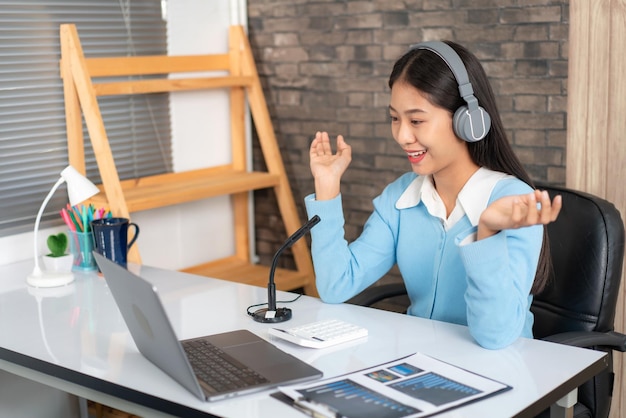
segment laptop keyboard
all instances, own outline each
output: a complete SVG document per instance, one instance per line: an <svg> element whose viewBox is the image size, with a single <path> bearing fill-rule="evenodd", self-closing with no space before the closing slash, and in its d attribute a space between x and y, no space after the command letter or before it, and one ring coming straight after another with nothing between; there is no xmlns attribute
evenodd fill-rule
<svg viewBox="0 0 626 418"><path fill-rule="evenodd" d="M193 369L197 377L211 387L217 392L221 392L240 389L260 384L267 383L267 379L246 366L226 353L218 347L205 340L200 340L184 341L183 346Z"/></svg>

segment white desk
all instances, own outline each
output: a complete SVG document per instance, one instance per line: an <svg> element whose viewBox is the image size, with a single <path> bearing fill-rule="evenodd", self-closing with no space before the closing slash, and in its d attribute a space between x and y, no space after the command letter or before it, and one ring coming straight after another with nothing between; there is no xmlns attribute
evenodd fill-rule
<svg viewBox="0 0 626 418"><path fill-rule="evenodd" d="M533 416L606 367L604 353L522 338L506 349L494 351L481 348L473 341L465 327L345 304L331 305L310 297L303 297L288 306L294 311L290 326L327 318L342 319L368 328L369 336L366 341L329 349L317 350L298 347L269 336L267 330L271 325L254 322L246 313L247 306L266 301L266 289L147 267L131 266L132 270L154 283L158 288L173 326L181 339L240 328L247 328L323 371L326 377L354 371L416 352L421 352L455 365L503 382L513 387L511 391L438 415L442 417L496 417ZM303 417L301 413L268 396L269 391L214 403L202 403L139 354L129 334L103 278L92 275L77 275L76 281L66 288L52 289L35 289L27 287L25 278L32 268L32 261L0 267L0 368L13 373L110 406L143 416L165 416L282 417ZM279 292L278 300L290 300L294 295Z"/></svg>

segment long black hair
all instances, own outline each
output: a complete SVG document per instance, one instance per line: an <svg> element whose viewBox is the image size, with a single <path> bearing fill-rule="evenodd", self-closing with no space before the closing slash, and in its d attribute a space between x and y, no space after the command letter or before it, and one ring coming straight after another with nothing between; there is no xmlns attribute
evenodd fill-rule
<svg viewBox="0 0 626 418"><path fill-rule="evenodd" d="M534 189L534 184L513 150L507 137L497 106L494 93L484 70L478 59L464 47L451 41L444 41L459 55L465 66L476 97L480 105L491 117L491 127L485 138L479 141L467 143L470 156L475 164L488 169L513 175L526 183ZM395 63L389 79L390 89L398 81L405 82L427 95L430 103L448 110L452 116L458 108L466 104L459 92L458 83L453 73L441 57L429 50L415 48L408 51ZM536 274L530 294L539 294L545 286L552 271L549 250L547 230L544 225L544 237Z"/></svg>

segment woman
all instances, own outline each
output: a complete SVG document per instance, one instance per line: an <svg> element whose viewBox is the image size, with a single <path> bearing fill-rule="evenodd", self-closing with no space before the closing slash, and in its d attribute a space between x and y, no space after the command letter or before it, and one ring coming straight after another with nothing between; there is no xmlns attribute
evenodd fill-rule
<svg viewBox="0 0 626 418"><path fill-rule="evenodd" d="M406 154L412 170L388 185L374 201L374 209L360 237L349 245L344 238L344 222L339 183L351 160L351 148L340 134L336 141L336 153L332 152L329 134L319 131L310 145L310 163L316 193L305 198L308 215L320 215L321 221L312 231L312 254L319 294L325 302L343 302L375 282L397 264L404 280L411 303L408 314L466 325L477 342L484 347L494 349L505 347L520 337L532 337L533 316L530 310L533 295L544 286L549 270L549 255L541 248L545 234L543 225L555 220L561 208L561 199L557 196L552 202L546 192L533 190L532 182L513 152L507 139L486 74L476 57L458 44L435 42L412 47L394 66L389 81L391 92L389 110L393 138Z"/></svg>

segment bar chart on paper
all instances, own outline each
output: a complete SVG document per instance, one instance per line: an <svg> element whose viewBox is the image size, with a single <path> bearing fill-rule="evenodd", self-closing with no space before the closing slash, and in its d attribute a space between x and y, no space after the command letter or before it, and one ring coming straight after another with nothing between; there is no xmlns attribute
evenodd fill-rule
<svg viewBox="0 0 626 418"><path fill-rule="evenodd" d="M420 410L403 404L381 394L367 388L349 379L345 379L313 387L300 391L304 398L317 403L329 406L335 410L340 411L350 411L350 416L357 416L363 418L396 418L403 417L420 412Z"/></svg>
<svg viewBox="0 0 626 418"><path fill-rule="evenodd" d="M425 400L435 405L441 405L459 400L472 395L480 393L477 389L467 386L446 378L435 373L428 373L420 376L389 385L393 388L403 393L412 397Z"/></svg>

